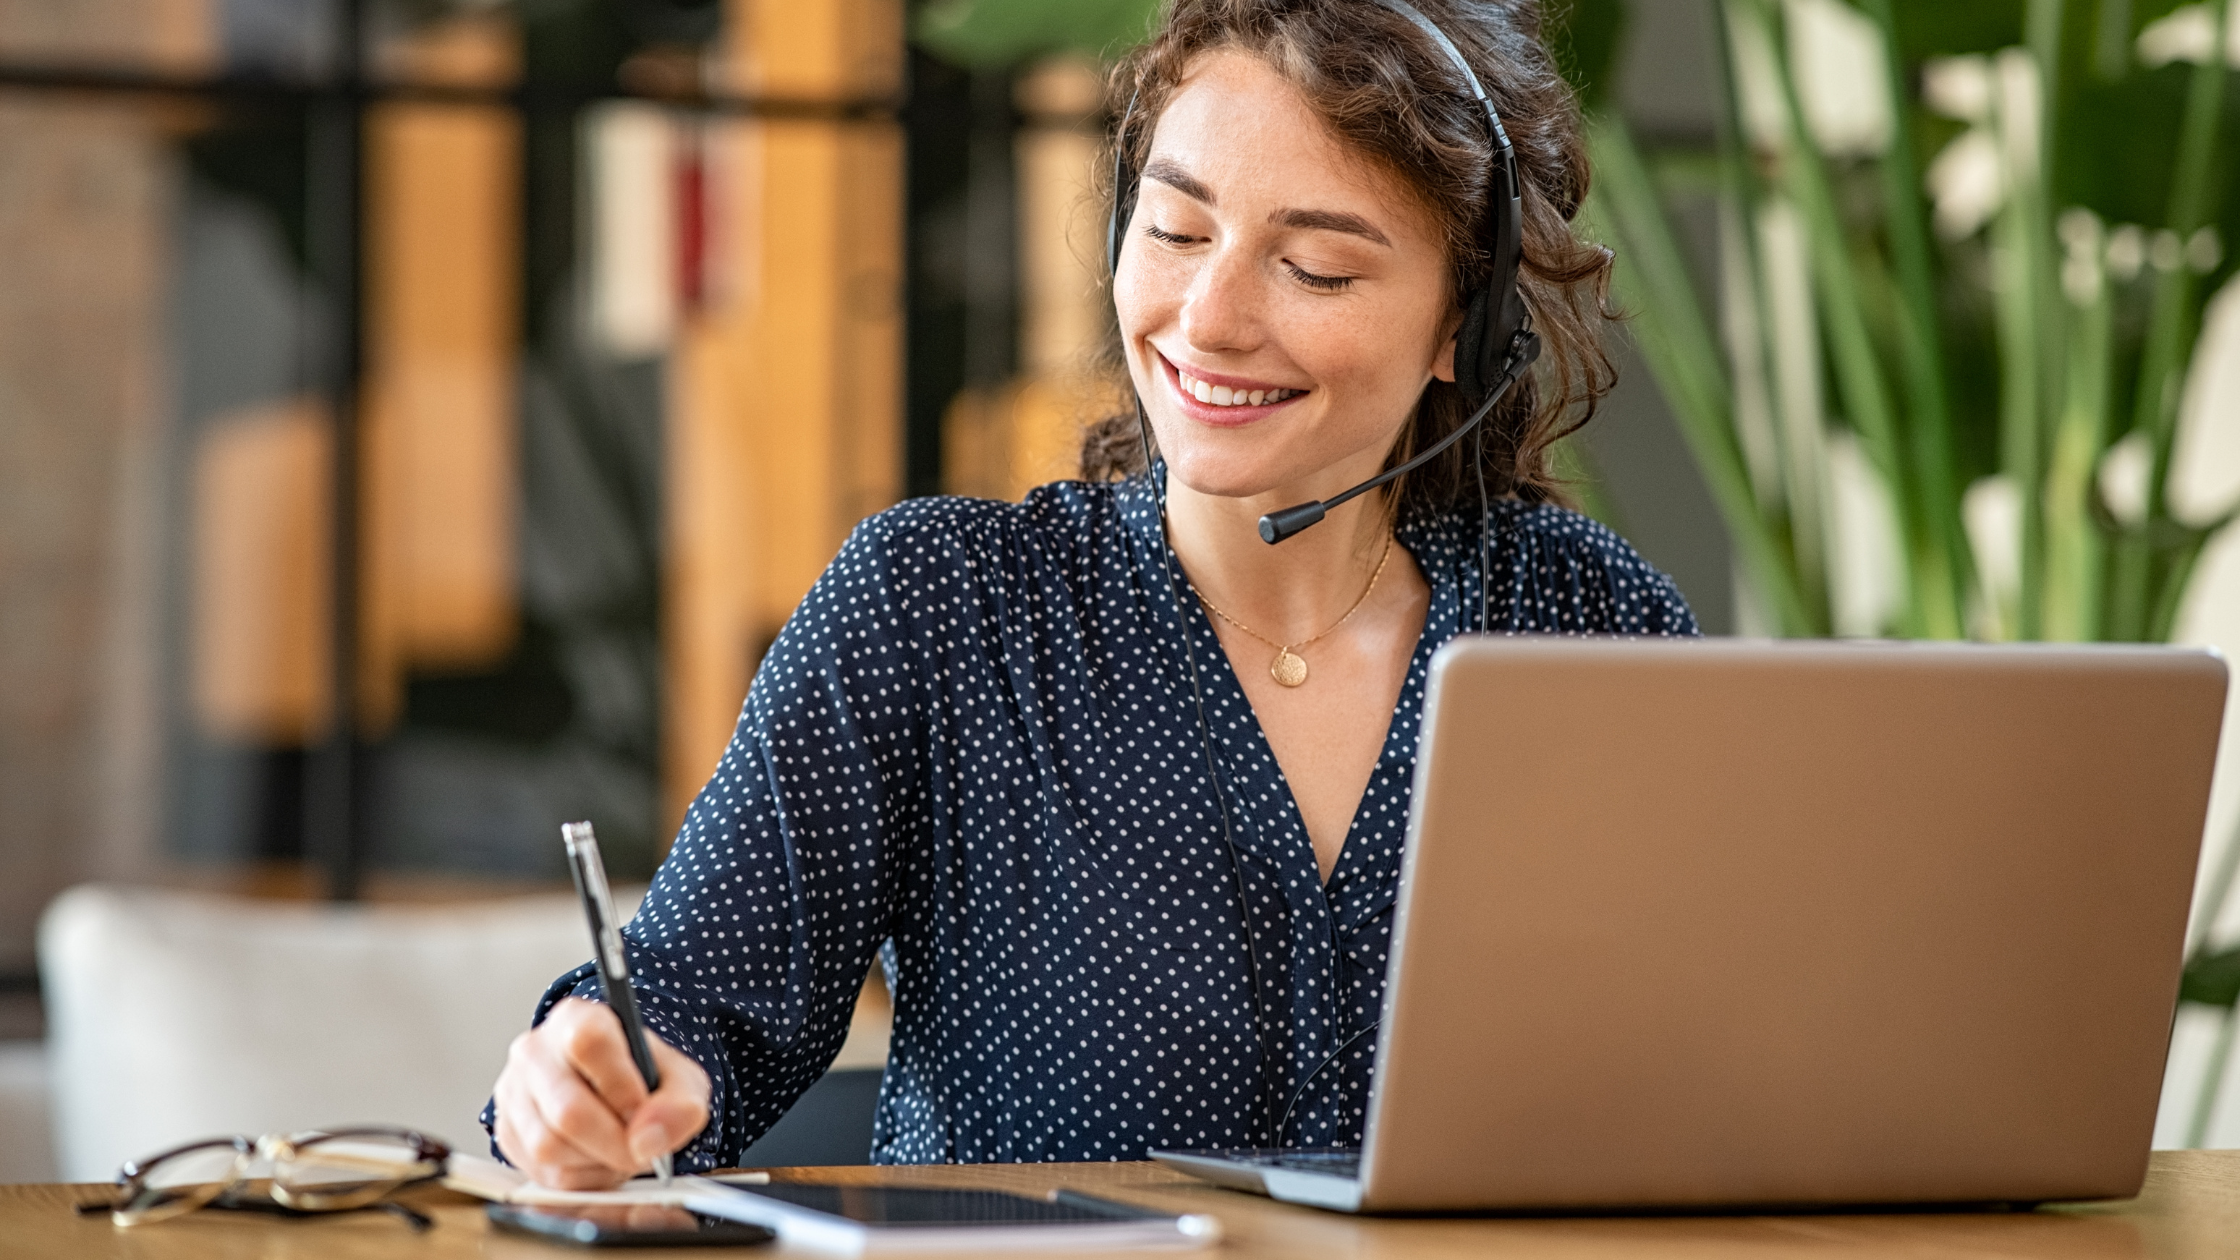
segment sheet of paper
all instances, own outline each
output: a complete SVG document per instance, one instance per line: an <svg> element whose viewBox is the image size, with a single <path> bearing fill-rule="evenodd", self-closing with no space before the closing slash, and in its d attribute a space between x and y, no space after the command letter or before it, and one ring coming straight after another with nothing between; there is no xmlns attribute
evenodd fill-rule
<svg viewBox="0 0 2240 1260"><path fill-rule="evenodd" d="M639 1177L612 1191L569 1191L538 1185L517 1169L489 1157L457 1152L451 1156L444 1186L485 1200L527 1205L649 1204L680 1206L689 1198L702 1198L727 1193L723 1185L695 1176L677 1176L667 1188L651 1177ZM726 1179L735 1182L768 1182L767 1173L728 1174Z"/></svg>

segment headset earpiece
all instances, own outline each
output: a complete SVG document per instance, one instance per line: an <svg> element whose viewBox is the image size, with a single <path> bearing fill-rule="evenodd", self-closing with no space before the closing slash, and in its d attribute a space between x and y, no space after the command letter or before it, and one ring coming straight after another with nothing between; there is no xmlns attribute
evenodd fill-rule
<svg viewBox="0 0 2240 1260"><path fill-rule="evenodd" d="M1487 191L1487 225L1492 266L1488 284L1466 296L1464 318L1456 336L1455 357L1456 383L1467 408L1476 413L1522 364L1514 362L1517 336L1528 328L1529 316L1518 284L1522 253L1522 216L1521 185L1514 150L1497 111L1468 62L1444 31L1405 0L1378 0L1383 6L1412 23L1440 48L1484 114L1495 149L1491 186Z"/></svg>
<svg viewBox="0 0 2240 1260"><path fill-rule="evenodd" d="M1455 342L1455 382L1467 405L1472 408L1489 393L1499 379L1500 364L1491 360L1493 342L1488 330L1491 302L1491 289L1480 289L1470 296Z"/></svg>
<svg viewBox="0 0 2240 1260"><path fill-rule="evenodd" d="M1131 219L1136 195L1136 182L1128 149L1129 141L1128 130L1140 98L1140 86L1133 91L1126 111L1120 117L1115 128L1112 184L1113 206L1108 218L1106 250L1108 278L1116 278L1124 234Z"/></svg>

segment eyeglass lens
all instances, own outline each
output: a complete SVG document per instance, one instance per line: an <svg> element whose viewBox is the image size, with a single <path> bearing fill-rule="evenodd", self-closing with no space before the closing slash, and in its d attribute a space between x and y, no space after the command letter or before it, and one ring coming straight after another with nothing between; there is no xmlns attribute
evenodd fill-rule
<svg viewBox="0 0 2240 1260"><path fill-rule="evenodd" d="M382 1130L345 1130L311 1136L288 1144L273 1169L275 1197L292 1206L307 1208L342 1208L367 1204L404 1184L438 1174L447 1151L414 1133Z"/></svg>
<svg viewBox="0 0 2240 1260"><path fill-rule="evenodd" d="M118 1214L123 1223L136 1223L192 1210L218 1197L240 1181L247 1171L250 1156L245 1143L237 1139L221 1139L180 1148L140 1164L133 1175L127 1175Z"/></svg>

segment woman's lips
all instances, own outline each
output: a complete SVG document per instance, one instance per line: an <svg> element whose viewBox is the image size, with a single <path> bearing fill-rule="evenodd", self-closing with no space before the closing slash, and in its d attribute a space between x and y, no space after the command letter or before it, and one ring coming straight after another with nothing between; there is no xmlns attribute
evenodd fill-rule
<svg viewBox="0 0 2240 1260"><path fill-rule="evenodd" d="M1244 425L1265 418L1311 391L1268 385L1231 377L1211 379L1184 372L1162 354L1159 359L1176 398L1186 414L1203 423L1224 426Z"/></svg>

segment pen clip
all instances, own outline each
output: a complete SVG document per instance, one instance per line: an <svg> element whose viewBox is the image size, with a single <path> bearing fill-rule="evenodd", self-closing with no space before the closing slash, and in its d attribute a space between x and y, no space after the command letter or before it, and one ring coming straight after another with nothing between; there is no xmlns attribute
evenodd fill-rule
<svg viewBox="0 0 2240 1260"><path fill-rule="evenodd" d="M588 821L563 824L563 839L580 890L591 908L595 921L593 929L601 969L610 979L627 982L629 969L614 911L604 866L592 826Z"/></svg>

